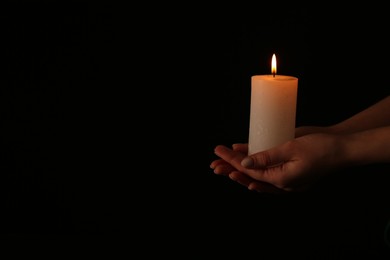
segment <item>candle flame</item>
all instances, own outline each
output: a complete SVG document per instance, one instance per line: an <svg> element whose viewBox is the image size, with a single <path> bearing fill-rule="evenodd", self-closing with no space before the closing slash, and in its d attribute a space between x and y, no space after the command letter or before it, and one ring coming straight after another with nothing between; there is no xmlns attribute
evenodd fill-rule
<svg viewBox="0 0 390 260"><path fill-rule="evenodd" d="M273 54L271 64L271 72L274 77L275 77L276 73L277 64L276 61L276 56L277 55Z"/></svg>

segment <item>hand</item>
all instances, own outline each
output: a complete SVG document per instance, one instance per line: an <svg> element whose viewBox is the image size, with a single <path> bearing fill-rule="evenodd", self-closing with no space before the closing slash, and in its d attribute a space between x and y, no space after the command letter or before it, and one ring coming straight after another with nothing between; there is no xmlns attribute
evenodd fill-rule
<svg viewBox="0 0 390 260"><path fill-rule="evenodd" d="M221 158L214 161L210 165L216 174L225 175L251 190L262 192L276 193L307 190L311 186L324 175L333 169L342 166L342 149L339 148L337 135L321 134L313 134L303 136L271 149L248 156L247 155L247 144L234 144L231 149L225 146L220 145L215 148L215 154Z"/></svg>

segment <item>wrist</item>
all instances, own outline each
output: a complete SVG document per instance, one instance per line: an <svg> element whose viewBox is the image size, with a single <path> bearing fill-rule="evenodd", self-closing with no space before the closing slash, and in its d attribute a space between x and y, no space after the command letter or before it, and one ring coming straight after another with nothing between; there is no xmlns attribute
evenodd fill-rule
<svg viewBox="0 0 390 260"><path fill-rule="evenodd" d="M377 163L390 162L390 154L386 152L390 144L390 127L384 127L348 134L342 135L338 135L337 139L340 146L340 151L341 160L345 161L347 165L351 165L353 166L369 164L373 163Z"/></svg>

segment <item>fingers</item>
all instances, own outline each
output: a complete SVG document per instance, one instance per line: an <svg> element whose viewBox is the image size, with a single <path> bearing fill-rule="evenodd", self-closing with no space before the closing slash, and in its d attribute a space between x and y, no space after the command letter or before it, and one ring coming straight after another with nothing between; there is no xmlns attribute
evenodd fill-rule
<svg viewBox="0 0 390 260"><path fill-rule="evenodd" d="M241 166L241 162L246 156L246 154L239 152L233 150L227 147L222 145L218 145L214 150L215 154L238 170L240 170L244 169L242 165ZM242 148L241 146L237 146L236 149L238 149Z"/></svg>
<svg viewBox="0 0 390 260"><path fill-rule="evenodd" d="M248 144L244 144L238 143L237 144L233 144L232 147L233 150L239 152L246 154L248 153Z"/></svg>
<svg viewBox="0 0 390 260"><path fill-rule="evenodd" d="M231 149L225 146L220 145L215 148L215 152L221 159L214 160L209 167L213 169L215 174L224 175L229 175L232 171L236 171L238 169L235 167L240 165L239 160L241 160L241 158L245 157L246 153L244 154L240 152L243 151L247 151L247 145L243 144L235 144L234 146L233 144L233 149Z"/></svg>
<svg viewBox="0 0 390 260"><path fill-rule="evenodd" d="M210 164L210 168L213 169L215 174L222 175L229 175L229 173L235 170L237 170L225 161L222 159L217 159L219 160L215 160Z"/></svg>
<svg viewBox="0 0 390 260"><path fill-rule="evenodd" d="M249 188L250 184L253 182L253 179L246 175L242 173L237 171L234 171L229 174L229 178L233 180L234 181L238 182L240 184Z"/></svg>
<svg viewBox="0 0 390 260"><path fill-rule="evenodd" d="M210 168L215 169L217 166L222 165L227 163L225 161L221 159L217 159L217 160L212 161L210 165Z"/></svg>
<svg viewBox="0 0 390 260"><path fill-rule="evenodd" d="M268 151L247 157L248 148L248 144L234 144L231 149L222 145L218 145L215 149L215 154L221 158L216 160L213 160L209 167L213 169L215 174L228 176L231 179L253 191L269 193L282 193L283 191L270 183L263 181L264 177L261 168L267 168L264 170L268 171L267 166L275 163L279 158L277 153L273 151ZM251 167L255 168L261 166L261 167L256 170L250 170Z"/></svg>
<svg viewBox="0 0 390 260"><path fill-rule="evenodd" d="M257 181L251 178L247 175L237 171L234 171L229 174L230 179L231 179L246 187L250 190L258 192L270 193L277 194L283 193L284 191L268 183Z"/></svg>
<svg viewBox="0 0 390 260"><path fill-rule="evenodd" d="M284 152L286 150L281 146L279 146L265 151L253 154L242 159L241 163L241 167L242 166L248 169L260 169L264 168L271 167L281 164L285 161L287 160L287 159Z"/></svg>

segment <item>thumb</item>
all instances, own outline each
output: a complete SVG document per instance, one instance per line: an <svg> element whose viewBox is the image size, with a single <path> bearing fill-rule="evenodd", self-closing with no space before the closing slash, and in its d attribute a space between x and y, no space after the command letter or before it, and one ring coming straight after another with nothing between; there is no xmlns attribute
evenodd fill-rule
<svg viewBox="0 0 390 260"><path fill-rule="evenodd" d="M241 165L246 168L250 169L259 168L264 168L277 165L282 163L286 160L285 159L283 155L283 150L280 148L283 146L279 146L268 150L256 153L246 157L241 161Z"/></svg>

